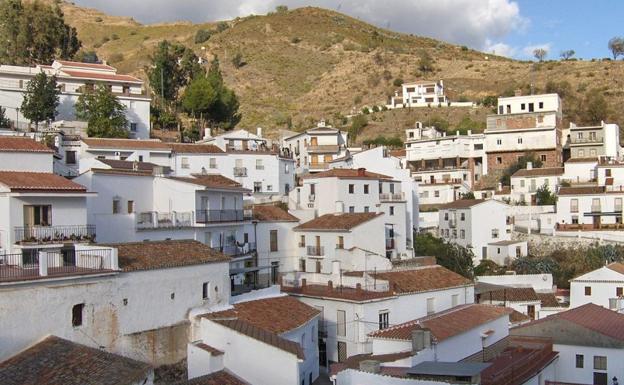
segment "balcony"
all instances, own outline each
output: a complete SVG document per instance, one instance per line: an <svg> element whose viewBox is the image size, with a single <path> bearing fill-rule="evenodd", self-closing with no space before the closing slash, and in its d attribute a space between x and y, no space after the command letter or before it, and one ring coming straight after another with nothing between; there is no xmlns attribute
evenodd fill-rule
<svg viewBox="0 0 624 385"><path fill-rule="evenodd" d="M116 255L111 248L102 248L100 249L68 250L42 251L31 254L10 254L0 255L0 283L47 278L56 278L66 276L97 274L118 271L118 264Z"/></svg>
<svg viewBox="0 0 624 385"><path fill-rule="evenodd" d="M196 211L196 215L195 222L203 224L208 223L227 222L231 222L242 221L251 219L251 213L246 210L227 209L225 210L200 210Z"/></svg>
<svg viewBox="0 0 624 385"><path fill-rule="evenodd" d="M596 137L580 138L576 138L572 137L570 140L571 145L572 144L589 144L600 143L600 145L603 141L603 137Z"/></svg>
<svg viewBox="0 0 624 385"><path fill-rule="evenodd" d="M185 227L193 227L193 212L158 212L152 211L150 212L141 212L136 215L136 228L140 230L153 229L180 228Z"/></svg>
<svg viewBox="0 0 624 385"><path fill-rule="evenodd" d="M379 196L380 201L404 201L405 197L403 193L380 193Z"/></svg>
<svg viewBox="0 0 624 385"><path fill-rule="evenodd" d="M35 226L15 227L15 244L47 244L54 243L77 242L91 242L95 240L96 233L94 225L71 225L67 226Z"/></svg>
<svg viewBox="0 0 624 385"><path fill-rule="evenodd" d="M307 256L324 256L324 247L320 246L307 246Z"/></svg>
<svg viewBox="0 0 624 385"><path fill-rule="evenodd" d="M234 167L233 171L233 175L236 177L246 177L247 175L247 168L245 167Z"/></svg>
<svg viewBox="0 0 624 385"><path fill-rule="evenodd" d="M256 251L256 243L248 242L240 245L236 244L225 245L223 246L213 247L214 250L233 257L246 255Z"/></svg>
<svg viewBox="0 0 624 385"><path fill-rule="evenodd" d="M388 240L387 238L385 242L386 246L386 250L391 250L395 249L395 239L393 238L389 238Z"/></svg>

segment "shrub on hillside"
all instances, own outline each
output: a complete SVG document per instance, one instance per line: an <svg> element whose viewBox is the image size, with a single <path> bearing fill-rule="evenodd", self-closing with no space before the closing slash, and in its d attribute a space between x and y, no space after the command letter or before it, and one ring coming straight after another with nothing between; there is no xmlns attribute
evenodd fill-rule
<svg viewBox="0 0 624 385"><path fill-rule="evenodd" d="M196 32L194 40L195 44L200 44L210 39L212 32L208 30L204 29L200 29Z"/></svg>

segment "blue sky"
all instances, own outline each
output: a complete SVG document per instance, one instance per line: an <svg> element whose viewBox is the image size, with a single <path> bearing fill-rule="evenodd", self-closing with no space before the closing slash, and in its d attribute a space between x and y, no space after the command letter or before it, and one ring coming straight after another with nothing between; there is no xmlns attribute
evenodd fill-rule
<svg viewBox="0 0 624 385"><path fill-rule="evenodd" d="M187 20L195 22L222 20L252 14L263 14L274 9L276 5L287 5L291 8L310 5L337 10L379 26L402 32L431 37L485 51L521 59L532 58L531 51L536 47L546 47L549 52L548 58L558 58L561 50L574 49L580 58L603 57L611 56L606 44L612 36L624 35L622 19L624 15L624 0L410 0L181 0L74 0L79 5L94 7L113 15L130 16L143 23L148 23Z"/></svg>

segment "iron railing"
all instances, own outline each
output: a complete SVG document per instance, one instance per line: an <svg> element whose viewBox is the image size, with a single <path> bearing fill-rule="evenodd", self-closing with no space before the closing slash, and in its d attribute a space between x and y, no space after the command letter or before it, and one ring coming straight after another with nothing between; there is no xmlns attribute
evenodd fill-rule
<svg viewBox="0 0 624 385"><path fill-rule="evenodd" d="M404 195L401 193L380 193L379 196L380 201L400 201L404 200Z"/></svg>
<svg viewBox="0 0 624 385"><path fill-rule="evenodd" d="M237 177L246 177L247 175L247 168L245 167L234 167L233 172L234 176Z"/></svg>
<svg viewBox="0 0 624 385"><path fill-rule="evenodd" d="M222 210L200 210L196 211L196 222L199 223L227 222L236 221L243 221L251 218L251 215L248 211L240 209L226 209Z"/></svg>
<svg viewBox="0 0 624 385"><path fill-rule="evenodd" d="M229 256L240 256L248 254L256 251L256 242L248 242L243 244L234 244L221 246L213 247L214 250L221 252Z"/></svg>
<svg viewBox="0 0 624 385"><path fill-rule="evenodd" d="M193 212L159 212L152 211L148 212L141 212L136 214L136 229L169 228L192 227L194 223L193 220Z"/></svg>
<svg viewBox="0 0 624 385"><path fill-rule="evenodd" d="M310 256L323 256L324 254L324 247L322 246L307 246L307 255Z"/></svg>
<svg viewBox="0 0 624 385"><path fill-rule="evenodd" d="M33 226L15 227L15 243L52 243L75 242L90 242L94 241L96 236L95 225L70 225L66 226Z"/></svg>

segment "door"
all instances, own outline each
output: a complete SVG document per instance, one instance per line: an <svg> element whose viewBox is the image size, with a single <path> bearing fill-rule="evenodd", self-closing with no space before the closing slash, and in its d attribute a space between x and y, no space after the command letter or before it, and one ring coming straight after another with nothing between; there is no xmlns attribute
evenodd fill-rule
<svg viewBox="0 0 624 385"><path fill-rule="evenodd" d="M527 308L527 314L530 318L530 319L534 320L535 318L535 306L533 305L528 305Z"/></svg>
<svg viewBox="0 0 624 385"><path fill-rule="evenodd" d="M599 229L600 227L600 219L601 217L597 215L596 215L592 217L593 219L593 228L595 229Z"/></svg>
<svg viewBox="0 0 624 385"><path fill-rule="evenodd" d="M338 362L342 362L346 360L347 358L347 347L346 342L337 342L337 348L338 358Z"/></svg>
<svg viewBox="0 0 624 385"><path fill-rule="evenodd" d="M319 341L318 345L319 351L319 366L322 367L327 367L327 360L326 343L325 338L323 338L319 336L318 341Z"/></svg>
<svg viewBox="0 0 624 385"><path fill-rule="evenodd" d="M318 144L318 138L314 137L312 137L310 143L311 146L317 146Z"/></svg>
<svg viewBox="0 0 624 385"><path fill-rule="evenodd" d="M483 246L482 249L482 258L483 260L487 259L487 246Z"/></svg>
<svg viewBox="0 0 624 385"><path fill-rule="evenodd" d="M593 384L596 385L608 385L608 377L607 373L594 372L593 375Z"/></svg>
<svg viewBox="0 0 624 385"><path fill-rule="evenodd" d="M315 255L320 256L321 254L321 243L320 236L316 236L315 239L315 243L316 251Z"/></svg>

